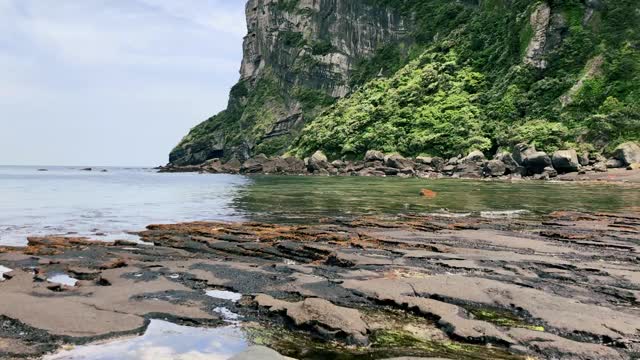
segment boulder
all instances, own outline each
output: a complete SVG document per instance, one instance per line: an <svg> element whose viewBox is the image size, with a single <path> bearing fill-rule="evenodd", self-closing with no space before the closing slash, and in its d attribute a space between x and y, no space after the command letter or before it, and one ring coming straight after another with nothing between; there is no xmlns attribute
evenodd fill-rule
<svg viewBox="0 0 640 360"><path fill-rule="evenodd" d="M341 169L345 167L346 165L346 163L344 161L340 160L336 160L332 162L331 161L331 165L336 168Z"/></svg>
<svg viewBox="0 0 640 360"><path fill-rule="evenodd" d="M523 174L522 168L514 159L512 154L508 153L502 153L496 155L494 159L502 162L505 166L505 174Z"/></svg>
<svg viewBox="0 0 640 360"><path fill-rule="evenodd" d="M244 162L240 170L243 173L249 173L247 174L255 173L259 173L263 171L263 165L269 161L269 159L265 154L260 154Z"/></svg>
<svg viewBox="0 0 640 360"><path fill-rule="evenodd" d="M614 151L613 157L623 163L623 166L627 166L636 163L640 163L640 145L634 142L628 142L618 146Z"/></svg>
<svg viewBox="0 0 640 360"><path fill-rule="evenodd" d="M640 170L640 163L633 163L629 165L625 168L628 170Z"/></svg>
<svg viewBox="0 0 640 360"><path fill-rule="evenodd" d="M317 172L321 170L327 170L330 166L327 156L321 151L316 151L308 160L308 169L312 172Z"/></svg>
<svg viewBox="0 0 640 360"><path fill-rule="evenodd" d="M209 159L211 160L207 160L202 166L202 168L205 172L212 173L224 173L223 165L219 159Z"/></svg>
<svg viewBox="0 0 640 360"><path fill-rule="evenodd" d="M596 172L606 172L608 171L607 164L604 162L599 162L593 165L593 170Z"/></svg>
<svg viewBox="0 0 640 360"><path fill-rule="evenodd" d="M379 151L374 150L370 150L366 152L364 159L367 162L381 161L382 163L385 159L385 154Z"/></svg>
<svg viewBox="0 0 640 360"><path fill-rule="evenodd" d="M534 145L530 145L522 143L515 145L512 154L513 159L520 165L524 165L524 162L526 158L530 155L535 154L537 151Z"/></svg>
<svg viewBox="0 0 640 360"><path fill-rule="evenodd" d="M449 159L446 163L448 165L457 165L459 162L459 158L457 157L453 157Z"/></svg>
<svg viewBox="0 0 640 360"><path fill-rule="evenodd" d="M483 168L482 164L468 161L469 162L464 162L456 166L453 174L457 177L466 178L470 178L474 179L481 178L483 174Z"/></svg>
<svg viewBox="0 0 640 360"><path fill-rule="evenodd" d="M625 167L625 166L624 162L618 159L610 159L605 162L607 168L621 168Z"/></svg>
<svg viewBox="0 0 640 360"><path fill-rule="evenodd" d="M419 156L416 159L416 163L424 165L432 165L433 161L433 157Z"/></svg>
<svg viewBox="0 0 640 360"><path fill-rule="evenodd" d="M485 156L481 151L475 150L477 151L472 151L467 157L463 159L463 162L482 162L486 160Z"/></svg>
<svg viewBox="0 0 640 360"><path fill-rule="evenodd" d="M239 173L242 166L242 164L235 156L232 158L223 165L224 172L231 173Z"/></svg>
<svg viewBox="0 0 640 360"><path fill-rule="evenodd" d="M373 170L384 173L387 176L394 176L398 174L400 170L395 168L383 166L379 166L375 168L372 168Z"/></svg>
<svg viewBox="0 0 640 360"><path fill-rule="evenodd" d="M483 175L487 176L488 177L496 177L500 176L505 175L505 174L507 170L505 163L500 160L493 160L486 162L484 165L483 171Z"/></svg>
<svg viewBox="0 0 640 360"><path fill-rule="evenodd" d="M415 168L415 166L414 162L401 156L402 155L390 155L385 157L385 165L392 168L399 169L405 169L409 168L411 169Z"/></svg>
<svg viewBox="0 0 640 360"><path fill-rule="evenodd" d="M337 306L326 300L318 298L308 298L302 301L294 303L286 301L278 300L268 295L260 294L255 297L255 302L261 307L267 308L270 312L283 314L291 320L298 328L309 328L317 335L329 340L337 338L342 338L351 344L360 345L367 345L369 328L362 318L360 312L354 309Z"/></svg>
<svg viewBox="0 0 640 360"><path fill-rule="evenodd" d="M452 165L447 165L442 168L442 172L446 174L451 174L456 168L456 166Z"/></svg>
<svg viewBox="0 0 640 360"><path fill-rule="evenodd" d="M590 154L587 152L585 152L578 156L578 160L580 164L580 165L585 166L591 165L590 160Z"/></svg>
<svg viewBox="0 0 640 360"><path fill-rule="evenodd" d="M524 158L523 163L524 168L526 169L528 174L539 174L543 172L546 167L552 166L552 161L550 157L544 152L540 151L535 151L537 152L530 153Z"/></svg>
<svg viewBox="0 0 640 360"><path fill-rule="evenodd" d="M549 178L554 178L558 176L558 171L552 167L550 166L545 168L544 167L543 174L547 174Z"/></svg>
<svg viewBox="0 0 640 360"><path fill-rule="evenodd" d="M432 168L433 166L434 171L442 171L442 170L445 165L445 161L443 158L439 157L433 157L431 163Z"/></svg>
<svg viewBox="0 0 640 360"><path fill-rule="evenodd" d="M575 172L581 167L578 156L575 150L559 150L554 153L552 158L552 162L553 166L557 171L562 173Z"/></svg>
<svg viewBox="0 0 640 360"><path fill-rule="evenodd" d="M306 168L305 164L303 160L293 156L288 156L290 157L285 157L284 160L286 162L287 166L287 173L294 174L302 174L306 172Z"/></svg>

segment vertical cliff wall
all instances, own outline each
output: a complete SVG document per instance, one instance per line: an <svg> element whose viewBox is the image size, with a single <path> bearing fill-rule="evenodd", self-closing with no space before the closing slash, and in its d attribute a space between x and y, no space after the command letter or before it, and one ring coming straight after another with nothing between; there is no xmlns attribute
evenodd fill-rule
<svg viewBox="0 0 640 360"><path fill-rule="evenodd" d="M372 56L378 49L389 44L407 40L412 20L384 6L377 6L369 1L337 0L249 0L246 7L248 33L243 44L244 53L240 73L240 81L231 91L228 108L194 128L170 154L170 162L177 165L198 164L212 158L245 158L258 153L275 154L282 153L301 129L306 121L335 100L348 94L351 90L349 78L359 62Z"/></svg>

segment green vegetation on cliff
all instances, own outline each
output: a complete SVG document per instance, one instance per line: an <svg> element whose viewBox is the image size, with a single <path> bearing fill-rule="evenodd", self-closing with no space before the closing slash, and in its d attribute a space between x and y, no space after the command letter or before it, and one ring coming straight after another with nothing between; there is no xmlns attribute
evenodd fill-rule
<svg viewBox="0 0 640 360"><path fill-rule="evenodd" d="M201 163L212 157L247 157L261 153L271 156L289 152L303 157L321 149L332 158L358 158L371 149L411 156L422 154L454 156L476 148L490 154L520 142L534 143L538 149L549 151L567 147L607 152L621 142L640 139L640 5L637 0L365 0L358 2L319 0L318 8L306 8L297 0L283 0L268 6L263 0L250 0L252 6L270 12L278 27L252 20L256 25L249 35L261 41L245 43L245 64L253 64L246 57L257 52L262 63L258 72L243 74L243 80L232 90L228 109L195 128L172 152L171 161L178 164ZM353 27L351 18L367 15L368 28ZM351 42L361 36L377 46L374 54L366 50L366 41ZM335 34L332 29L349 29Z"/></svg>
<svg viewBox="0 0 640 360"><path fill-rule="evenodd" d="M370 81L306 126L294 151L302 156L319 149L334 157L360 156L370 148L413 156L423 153L445 156L464 154L472 149L491 151L509 147L519 142L533 142L543 151L571 147L606 151L624 140L640 140L640 10L634 0L588 1L569 0L541 2L496 0L476 2L377 0L368 1L415 13L418 23L414 30L415 45L410 53L422 48L419 57L406 56L408 63L392 76ZM545 36L538 60L545 63L542 67L523 62L537 32ZM534 29L530 19L533 12L546 7L550 11L546 28ZM399 50L386 47L368 63L375 63L381 57L391 60L395 67L401 58ZM361 68L377 69L364 63Z"/></svg>

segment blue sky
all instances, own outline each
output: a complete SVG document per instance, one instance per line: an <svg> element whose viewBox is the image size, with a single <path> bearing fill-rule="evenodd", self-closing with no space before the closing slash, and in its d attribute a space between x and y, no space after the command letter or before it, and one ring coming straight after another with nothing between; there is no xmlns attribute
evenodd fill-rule
<svg viewBox="0 0 640 360"><path fill-rule="evenodd" d="M243 0L0 0L0 165L103 165L148 166L166 163L168 152L191 127L226 107L229 88L237 81L242 53L242 39L246 32Z"/></svg>

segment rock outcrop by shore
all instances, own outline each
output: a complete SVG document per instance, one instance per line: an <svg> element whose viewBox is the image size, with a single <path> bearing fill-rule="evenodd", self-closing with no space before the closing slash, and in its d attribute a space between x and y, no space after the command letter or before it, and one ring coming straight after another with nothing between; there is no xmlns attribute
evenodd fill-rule
<svg viewBox="0 0 640 360"><path fill-rule="evenodd" d="M422 156L415 158L406 158L397 154L385 154L379 151L368 151L361 161L341 160L330 161L320 150L304 160L293 157L280 157L270 158L262 154L249 159L242 163L235 158L223 164L219 159L211 160L199 166L187 166L183 167L170 165L160 168L160 172L189 172L246 174L352 176L389 176L431 178L442 178L447 177L477 179L483 178L512 179L530 178L540 180L556 179L559 174L568 174L575 173L579 175L603 173L609 169L624 168L632 170L640 159L640 145L633 143L625 143L616 149L612 158L608 160L601 155L584 153L579 156L575 150L559 150L551 155L537 150L534 145L522 144L515 146L512 153L504 152L498 153L489 161L482 152L474 151L464 157L458 156L450 159ZM572 179L568 175L561 179Z"/></svg>
<svg viewBox="0 0 640 360"><path fill-rule="evenodd" d="M515 219L495 217L444 217L436 215L406 215L393 219L369 217L347 221L326 219L319 225L284 225L253 223L221 223L203 222L151 226L139 235L154 247L124 242L106 243L50 237L31 238L27 248L0 248L0 263L14 271L4 273L0 286L0 358L37 357L67 344L76 344L144 332L149 319L158 318L191 325L212 326L223 325L223 317L213 310L221 306L241 315L244 323L252 324L249 333L259 332L260 342L292 358L305 358L321 345L324 355L352 353L377 358L408 356L453 359L628 359L640 351L640 267L640 217L635 209L622 214L558 212L538 219ZM206 296L205 289L227 289L244 295L238 303ZM50 274L67 273L79 280L74 286L50 283ZM267 328L277 327L271 337L255 323ZM318 345L304 336L320 339ZM291 336L299 340L281 340ZM339 344L357 344L348 348Z"/></svg>

